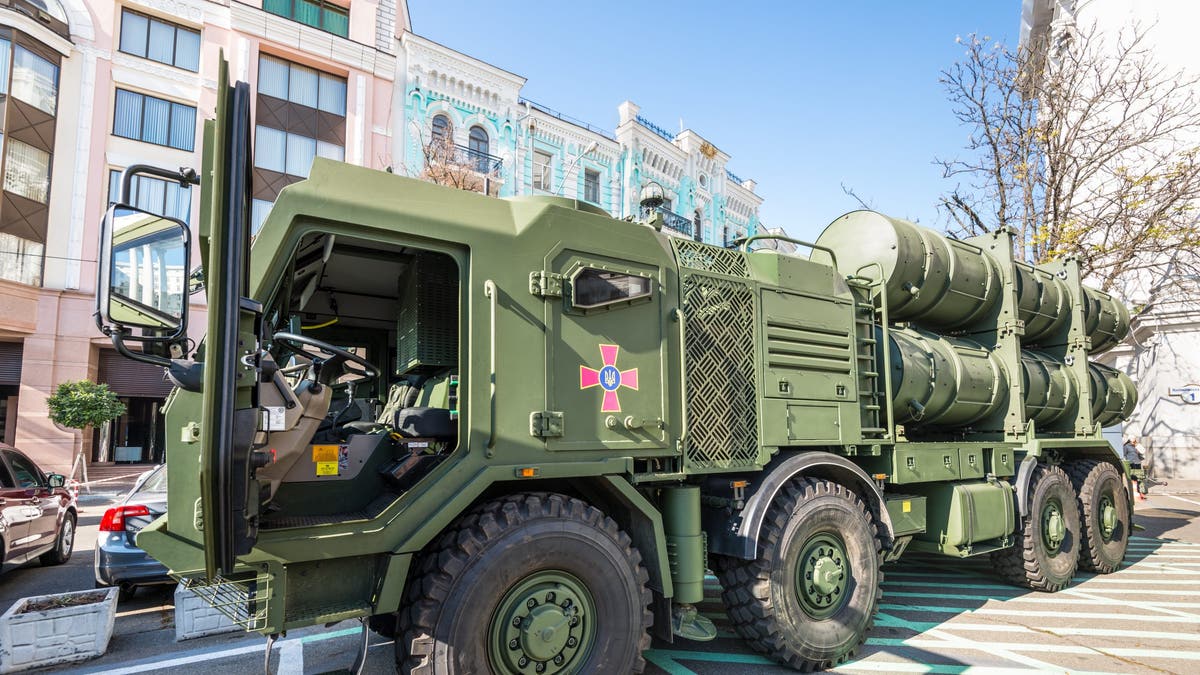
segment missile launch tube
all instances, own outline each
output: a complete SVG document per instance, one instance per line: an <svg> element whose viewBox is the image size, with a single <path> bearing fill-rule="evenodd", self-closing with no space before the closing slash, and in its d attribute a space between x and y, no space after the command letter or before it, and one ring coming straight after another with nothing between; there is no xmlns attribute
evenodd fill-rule
<svg viewBox="0 0 1200 675"><path fill-rule="evenodd" d="M1042 352L1023 350L1021 354L1021 373L1009 374L995 353L970 339L942 336L916 328L893 328L890 332L893 404L896 422L916 428L926 426L948 429L969 426L988 417L1007 404L1011 377L1022 377L1024 415L1041 429L1051 426L1077 407L1080 395L1080 386L1062 361ZM1090 406L1094 420L1105 427L1128 417L1136 403L1137 396L1132 382L1126 375L1109 367L1089 363ZM876 340L882 340L881 331L876 330Z"/></svg>
<svg viewBox="0 0 1200 675"><path fill-rule="evenodd" d="M837 219L818 237L818 244L833 249L843 272L849 273L878 264L885 273L884 291L893 321L911 321L934 330L951 330L975 325L999 303L1003 277L992 258L971 243L951 239L930 229L871 211L854 211ZM1057 335L1070 319L1070 294L1065 281L1046 271L1019 262L1015 264L1018 318L1025 323L1024 344L1038 344ZM1129 314L1122 304L1104 292L1084 287L1085 330L1091 337L1091 353L1099 353L1117 344L1129 331Z"/></svg>

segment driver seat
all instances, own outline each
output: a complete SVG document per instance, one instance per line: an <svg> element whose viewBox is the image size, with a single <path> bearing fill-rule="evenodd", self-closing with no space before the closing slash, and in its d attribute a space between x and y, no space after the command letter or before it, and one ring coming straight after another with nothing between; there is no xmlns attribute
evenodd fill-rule
<svg viewBox="0 0 1200 675"><path fill-rule="evenodd" d="M260 387L262 406L280 406L284 408L284 431L260 432L263 443L269 443L268 449L274 461L256 470L255 476L263 484L269 487L267 501L273 498L283 479L295 464L309 449L310 441L325 417L331 403L332 387L315 383L309 380L302 380L294 392L287 385L281 372L275 372L273 386ZM314 386L320 387L314 393Z"/></svg>

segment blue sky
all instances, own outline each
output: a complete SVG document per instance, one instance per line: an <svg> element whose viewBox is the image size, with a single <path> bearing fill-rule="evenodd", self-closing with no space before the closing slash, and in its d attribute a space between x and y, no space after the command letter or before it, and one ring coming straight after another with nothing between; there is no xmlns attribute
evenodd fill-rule
<svg viewBox="0 0 1200 675"><path fill-rule="evenodd" d="M761 2L662 1L544 2L537 0L509 3L450 0L409 0L413 32L527 78L524 96L602 128L615 128L618 103L633 99L647 118L668 129L691 128L732 156L728 168L742 177L755 179L764 202L760 215L768 226L784 226L793 237L814 238L830 220L858 206L840 187L849 185L878 211L939 227L944 225L935 207L939 195L954 185L943 179L933 159L958 153L969 131L954 120L937 76L963 54L954 37L974 32L1015 43L1019 32L1020 0Z"/></svg>

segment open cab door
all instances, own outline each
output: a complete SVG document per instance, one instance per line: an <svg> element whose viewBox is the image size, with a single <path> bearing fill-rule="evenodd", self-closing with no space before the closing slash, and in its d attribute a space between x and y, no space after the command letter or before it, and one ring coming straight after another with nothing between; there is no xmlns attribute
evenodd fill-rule
<svg viewBox="0 0 1200 675"><path fill-rule="evenodd" d="M258 483L252 477L255 467L266 462L266 455L251 448L258 423L257 400L261 325L261 307L247 298L249 265L250 93L247 83L228 84L228 65L221 58L215 119L205 121L203 132L203 165L200 177L187 168L174 171L140 165L127 168L123 177L122 202L128 202L133 175L148 174L190 184L200 182L201 213L199 239L208 309L205 343L188 359L187 317L189 285L190 230L185 223L117 203L107 211L101 230L97 324L125 357L164 366L179 390L168 405L178 410L168 412L168 460L172 492L182 498L171 500L168 523L156 523L139 534L139 544L177 573L196 573L200 563L197 548L202 547L207 578L232 574L237 556L248 554L256 544L260 501ZM141 343L141 351L129 350L127 343ZM199 466L199 486L195 481L195 466Z"/></svg>
<svg viewBox="0 0 1200 675"><path fill-rule="evenodd" d="M204 123L204 162L201 175L201 242L208 307L207 326L203 356L202 415L200 423L201 515L207 576L231 574L236 556L249 553L257 540L259 507L258 483L252 477L254 467L266 459L253 451L252 444L258 421L257 387L261 329L261 306L248 298L250 233L249 229L251 152L249 85L244 82L228 85L228 63L222 58L219 66L216 117Z"/></svg>

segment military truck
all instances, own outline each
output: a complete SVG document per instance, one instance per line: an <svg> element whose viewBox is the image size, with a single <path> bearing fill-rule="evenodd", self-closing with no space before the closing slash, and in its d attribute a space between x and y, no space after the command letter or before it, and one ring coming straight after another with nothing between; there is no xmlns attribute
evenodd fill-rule
<svg viewBox="0 0 1200 675"><path fill-rule="evenodd" d="M1127 376L1087 360L1124 337L1130 317L1119 300L1084 285L1072 259L1034 266L1013 258L1012 236L1003 231L960 241L868 210L841 216L811 243L758 234L727 248L664 234L660 215L618 221L589 203L556 197L493 198L317 158L307 179L283 189L251 247L249 88L222 73L216 118L205 123L201 173L132 168L201 184L200 273L189 276L191 242L187 225L117 204L104 219L98 322L125 356L162 365L176 386L166 404L169 513L141 531L136 541L189 587L246 629L273 637L295 628L353 620L385 635L394 636L398 670L421 673L613 673L642 671L651 630L664 640L712 638L713 624L697 612L707 570L716 573L733 626L753 648L797 670L822 669L845 662L863 642L881 599L882 566L911 550L957 558L991 556L998 574L1018 585L1051 593L1069 585L1078 568L1112 573L1124 557L1132 526L1128 468L1100 434L1130 414L1137 396ZM188 289L202 281L207 298L207 334L199 346L188 340ZM761 245L766 238L793 242L797 255Z"/></svg>

